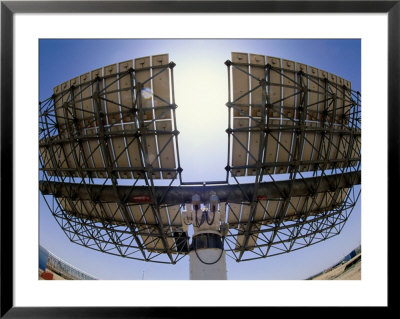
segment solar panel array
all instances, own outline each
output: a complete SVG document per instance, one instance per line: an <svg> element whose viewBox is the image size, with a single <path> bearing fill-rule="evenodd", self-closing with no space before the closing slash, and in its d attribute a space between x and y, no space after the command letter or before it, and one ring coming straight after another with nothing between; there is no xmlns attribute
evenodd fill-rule
<svg viewBox="0 0 400 319"><path fill-rule="evenodd" d="M177 235L182 234L184 230L184 225L182 224L181 209L181 205L176 205L172 206L164 205L159 208L160 212L161 222L163 226L163 233L159 233L159 223L154 215L150 204L128 204L124 205L114 202L105 202L101 201L95 202L88 200L72 199L67 196L58 198L62 212L73 218L92 222L94 224L100 225L103 223L116 226L133 225L133 230L138 239L137 243L134 241L130 244L137 248L141 246L150 252L165 253L168 251L175 253L179 252L176 242ZM164 234L167 242L167 247L165 247L162 238ZM127 214L123 213L125 209Z"/></svg>
<svg viewBox="0 0 400 319"><path fill-rule="evenodd" d="M42 113L41 125L45 132L40 141L40 149L44 169L49 175L102 178L113 178L123 179L144 178L145 172L149 172L154 179L171 179L176 177L178 166L176 158L176 146L175 138L178 133L175 126L173 114L174 105L172 99L170 80L170 66L167 54L125 61L100 68L74 78L55 87L52 102Z"/></svg>
<svg viewBox="0 0 400 319"><path fill-rule="evenodd" d="M229 129L232 135L231 173L235 176L247 176L256 175L259 163L267 174L276 174L289 173L295 168L300 172L355 166L358 162L361 149L361 130L358 121L360 111L356 95L351 89L351 82L333 74L298 62L267 56L243 53L232 53L232 101L228 104L232 109L232 125Z"/></svg>
<svg viewBox="0 0 400 319"><path fill-rule="evenodd" d="M283 198L265 199L258 200L256 204L252 228L252 234L249 242L243 247L245 235L244 233L250 219L251 209L251 202L232 203L230 202L222 205L222 210L226 210L227 221L229 228L233 228L237 230L235 248L238 252L242 247L248 250L255 249L259 231L261 230L263 225L275 225L284 222L299 220L327 213L336 209L342 209L347 199L349 188L342 188L331 192L323 192L317 193L313 196L293 196L288 199Z"/></svg>

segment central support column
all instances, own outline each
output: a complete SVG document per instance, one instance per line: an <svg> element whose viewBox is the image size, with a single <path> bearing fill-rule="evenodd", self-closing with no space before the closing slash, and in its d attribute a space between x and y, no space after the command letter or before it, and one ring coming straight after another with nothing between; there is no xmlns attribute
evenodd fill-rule
<svg viewBox="0 0 400 319"><path fill-rule="evenodd" d="M189 260L190 264L190 280L227 280L226 258L221 236L211 233L203 233L192 238L192 243L190 246Z"/></svg>
<svg viewBox="0 0 400 319"><path fill-rule="evenodd" d="M184 216L184 220L187 225L192 224L194 233L189 250L190 274L190 280L227 280L226 257L223 245L223 233L227 228L225 224L225 213L221 214L218 208L218 197L214 194L210 196L210 201L208 207L200 208L200 196L196 195L192 195L192 211L187 211Z"/></svg>

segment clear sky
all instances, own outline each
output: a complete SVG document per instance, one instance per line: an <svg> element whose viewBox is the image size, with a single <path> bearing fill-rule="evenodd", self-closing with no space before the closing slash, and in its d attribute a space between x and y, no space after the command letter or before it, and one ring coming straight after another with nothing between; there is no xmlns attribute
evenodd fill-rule
<svg viewBox="0 0 400 319"><path fill-rule="evenodd" d="M361 92L361 40L273 40L263 39L251 40L199 39L127 40L39 40L39 97L41 101L52 95L53 87L67 80L103 66L140 57L168 53L171 61L175 62L174 75L177 127L180 132L179 139L180 157L184 181L224 180L227 154L227 144L228 110L225 104L228 100L227 70L224 62L231 57L231 52L245 52L279 57L303 63L335 74L352 82L352 88ZM47 249L70 264L100 279L157 279L184 280L189 279L189 258L185 257L175 265L166 265L132 260L106 254L71 243L53 218L42 198L39 200L39 222L40 244ZM321 243L283 255L258 260L238 263L227 257L228 279L234 280L247 279L284 279L289 280L304 279L333 265L361 243L361 212L359 200L341 234Z"/></svg>

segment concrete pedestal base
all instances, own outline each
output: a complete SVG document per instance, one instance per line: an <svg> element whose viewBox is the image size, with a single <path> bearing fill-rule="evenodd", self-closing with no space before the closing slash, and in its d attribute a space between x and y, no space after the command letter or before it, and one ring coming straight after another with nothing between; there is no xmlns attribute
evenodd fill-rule
<svg viewBox="0 0 400 319"><path fill-rule="evenodd" d="M226 258L225 251L217 248L203 248L201 249L193 250L189 253L190 261L189 259L190 267L190 280L227 280Z"/></svg>

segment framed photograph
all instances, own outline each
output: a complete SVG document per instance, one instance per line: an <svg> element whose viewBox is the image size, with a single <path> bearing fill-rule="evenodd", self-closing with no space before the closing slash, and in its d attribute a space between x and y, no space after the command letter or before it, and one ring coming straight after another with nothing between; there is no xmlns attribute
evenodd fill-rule
<svg viewBox="0 0 400 319"><path fill-rule="evenodd" d="M336 307L389 307L388 239L389 211L393 209L393 185L398 179L398 118L400 5L397 1L118 1L2 1L1 8L1 258L1 317L35 317L52 318L57 316L87 318L176 317L187 316L191 308L217 307L228 314L237 307ZM86 279L101 277L108 280L47 281L38 279L39 244L57 242L61 231L57 226L60 221L44 205L37 187L40 179L38 153L38 103L53 94L53 87L88 71L115 63L132 63L132 59L172 52L172 62L168 65L178 86L189 92L187 97L173 93L177 105L192 104L199 110L206 103L195 97L195 93L207 90L204 96L214 98L213 91L225 91L227 98L217 102L228 105L227 81L211 70L219 65L205 65L200 56L217 61L225 71L230 62L238 63L236 53L231 56L225 52L249 52L251 58L258 54L291 59L314 50L316 54L305 61L296 61L311 66L316 56L331 62L328 72L340 64L344 74L358 73L354 85L362 97L362 189L355 218L345 217L350 227L338 230L338 238L352 235L363 249L361 280L341 280L334 286L327 281L312 282L307 279L320 268L317 249L292 260L284 257L304 250L291 252L280 257L264 258L265 266L249 258L245 270L228 269L228 280L191 281L182 273L189 269L188 264L175 269L140 266L148 258L123 258L124 266L118 267L118 260L91 258L93 251L103 247L91 247L92 242L79 246L74 253L73 266L88 265L89 269L100 269L94 276L84 273ZM226 105L222 114L208 112L204 118L177 108L177 128L198 125L201 133L208 126L209 135L218 140L220 134L213 130L222 116L226 123ZM185 144L185 150L199 148L205 154L201 160L208 169L218 161L215 146L197 141ZM346 255L348 251L334 251L334 245L320 244L321 254ZM81 230L73 227L72 235L62 240L74 242ZM203 71L211 88L202 87L202 82L197 82ZM298 265L297 273L285 272L291 262ZM220 176L217 170L211 173L218 181L224 179L229 169ZM162 102L157 91L141 93L144 100L147 93ZM185 161L201 161L185 153ZM163 178L167 171L158 157ZM120 78L115 77L119 87L123 85ZM108 59L97 59L96 52L103 56ZM244 80L251 84L251 74ZM110 103L111 93L103 103ZM182 68L188 73L181 78ZM158 148L163 140L157 138Z"/></svg>

